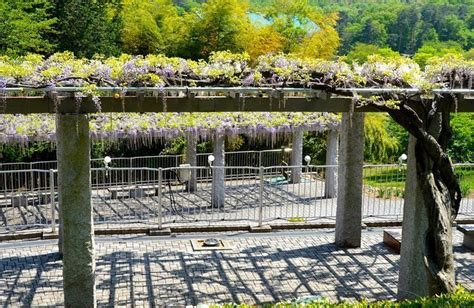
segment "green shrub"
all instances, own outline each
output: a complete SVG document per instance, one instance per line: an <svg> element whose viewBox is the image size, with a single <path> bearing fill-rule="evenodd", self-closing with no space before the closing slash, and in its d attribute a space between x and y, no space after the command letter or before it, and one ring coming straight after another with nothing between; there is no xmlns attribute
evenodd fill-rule
<svg viewBox="0 0 474 308"><path fill-rule="evenodd" d="M359 302L348 302L334 303L326 299L318 299L311 302L298 300L289 302L283 302L272 304L259 305L237 304L209 305L210 308L251 308L256 307L273 308L297 308L301 307L310 308L343 308L347 307L356 308L368 307L373 308L398 307L403 308L414 307L456 307L463 308L474 307L474 293L466 290L459 286L454 294L447 294L431 297L424 297L413 300L407 300L399 302L391 301L385 301L369 302L364 300Z"/></svg>
<svg viewBox="0 0 474 308"><path fill-rule="evenodd" d="M464 198L468 197L470 193L470 187L469 183L461 183L460 186L461 192L461 196Z"/></svg>

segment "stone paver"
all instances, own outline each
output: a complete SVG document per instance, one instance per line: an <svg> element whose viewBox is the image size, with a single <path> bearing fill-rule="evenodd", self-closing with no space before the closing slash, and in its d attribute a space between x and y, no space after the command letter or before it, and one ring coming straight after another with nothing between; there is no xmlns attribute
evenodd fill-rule
<svg viewBox="0 0 474 308"><path fill-rule="evenodd" d="M396 294L399 264L399 257L382 244L382 229L363 232L361 249L338 249L333 243L335 234L331 231L289 232L260 235L242 234L237 235L219 234L235 246L233 251L193 251L190 238L179 236L175 238L97 238L96 249L97 300L99 306L132 306L181 306L186 304L235 302L246 303L263 303L290 299L306 295L321 295L337 300L367 298L371 300L380 299L393 299ZM55 241L0 243L0 305L5 306L33 306L62 305L62 263L58 258ZM456 230L455 245L457 268L457 282L474 291L474 257L472 252L460 246L461 234Z"/></svg>

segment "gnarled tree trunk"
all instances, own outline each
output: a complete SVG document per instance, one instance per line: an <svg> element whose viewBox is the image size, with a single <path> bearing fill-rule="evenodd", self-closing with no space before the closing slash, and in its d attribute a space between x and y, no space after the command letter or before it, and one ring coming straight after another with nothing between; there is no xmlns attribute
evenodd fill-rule
<svg viewBox="0 0 474 308"><path fill-rule="evenodd" d="M450 111L454 102L453 96L438 97L434 100L406 100L401 103L398 109L377 105L377 107L388 112L394 120L404 127L411 134L417 139L415 150L417 175L420 184L428 222L428 228L424 237L424 247L420 247L424 252L425 267L428 279L428 287L430 295L455 292L455 273L452 242L452 227L460 206L461 196L459 185L451 160L446 152L448 143L451 137L450 120Z"/></svg>

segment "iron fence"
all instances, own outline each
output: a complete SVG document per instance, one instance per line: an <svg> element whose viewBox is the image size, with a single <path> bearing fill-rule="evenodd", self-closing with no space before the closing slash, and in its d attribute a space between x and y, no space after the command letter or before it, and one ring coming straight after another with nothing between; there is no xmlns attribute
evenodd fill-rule
<svg viewBox="0 0 474 308"><path fill-rule="evenodd" d="M30 169L28 170L16 170L0 171L0 180L2 183L0 193L0 226L4 229L8 230L22 228L51 227L54 232L56 228L57 210L57 200L58 196L55 183L57 183L57 170L46 170Z"/></svg>
<svg viewBox="0 0 474 308"><path fill-rule="evenodd" d="M109 224L140 223L164 226L184 224L260 224L268 222L281 223L307 222L319 220L334 220L336 215L337 199L336 183L328 181L337 171L337 166L285 166L281 166L170 167L166 168L134 167L91 168L92 197L95 223L103 225ZM0 171L0 229L15 229L39 227L57 227L57 170L28 169ZM403 209L406 165L365 165L363 171L362 215L364 219L402 219ZM459 215L474 215L474 164L456 164L455 168L460 180L463 196ZM196 185L189 185L190 172L198 174ZM212 181L213 175L223 171L224 181ZM216 202L216 194L222 194L222 202ZM295 172L302 172L298 180L293 179Z"/></svg>
<svg viewBox="0 0 474 308"><path fill-rule="evenodd" d="M225 153L226 166L250 166L254 167L263 166L273 166L280 165L283 159L283 155L282 150L278 149L273 150L253 151L237 151ZM176 168L181 164L185 163L185 155L159 155L157 156L123 157L112 158L109 167L114 168ZM41 162L19 163L0 163L0 171L27 170L57 170L57 161L39 161ZM213 153L197 153L197 166L208 167L208 156ZM91 168L102 168L105 166L103 157L95 159L91 159ZM128 172L126 181L130 181L141 180L136 176L141 176L139 172ZM209 170L205 168L197 171L197 178L209 178ZM165 177L170 176L170 180L175 178L173 173L169 172ZM91 182L96 182L95 174ZM0 192L3 188L1 182L0 184ZM32 184L36 181L31 177ZM23 183L17 181L13 181L13 183ZM15 188L21 189L22 185Z"/></svg>

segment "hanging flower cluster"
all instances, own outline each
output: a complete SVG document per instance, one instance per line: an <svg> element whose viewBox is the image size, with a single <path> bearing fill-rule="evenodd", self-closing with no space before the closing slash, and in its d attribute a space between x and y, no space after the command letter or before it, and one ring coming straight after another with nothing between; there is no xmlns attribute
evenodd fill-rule
<svg viewBox="0 0 474 308"><path fill-rule="evenodd" d="M255 139L260 138L269 138L273 140L280 134L290 133L298 129L309 131L317 131L336 130L339 125L339 120L336 115L325 113L270 113L147 113L143 114L129 113L115 113L94 114L90 115L90 132L92 139L97 140L117 141L121 139L126 139L135 144L140 142L147 143L155 140L170 139L190 134L200 138L210 138L216 134L221 134L229 136L240 134L245 134ZM15 143L26 144L31 141L38 141L55 142L55 120L54 115L40 114L30 115L0 115L0 143Z"/></svg>

